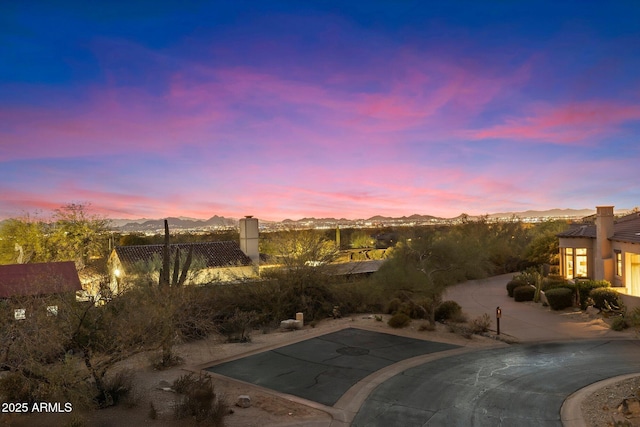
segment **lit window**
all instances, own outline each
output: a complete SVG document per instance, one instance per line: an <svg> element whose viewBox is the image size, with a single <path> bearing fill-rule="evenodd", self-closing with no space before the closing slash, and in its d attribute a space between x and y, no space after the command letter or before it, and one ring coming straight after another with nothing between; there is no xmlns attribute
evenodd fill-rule
<svg viewBox="0 0 640 427"><path fill-rule="evenodd" d="M576 252L576 258L575 262L576 268L576 273L575 271L577 277L585 277L588 275L587 262L587 248L577 248L575 252Z"/></svg>
<svg viewBox="0 0 640 427"><path fill-rule="evenodd" d="M48 306L47 309L47 315L50 316L57 316L58 312L58 306Z"/></svg>
<svg viewBox="0 0 640 427"><path fill-rule="evenodd" d="M615 251L616 261L616 276L622 276L622 268L623 264L622 257L622 252L618 250Z"/></svg>
<svg viewBox="0 0 640 427"><path fill-rule="evenodd" d="M565 275L567 279L573 279L574 275L574 269L573 252L573 248L566 248L565 251Z"/></svg>
<svg viewBox="0 0 640 427"><path fill-rule="evenodd" d="M22 320L26 319L26 309L15 309L14 312L14 318L17 320Z"/></svg>

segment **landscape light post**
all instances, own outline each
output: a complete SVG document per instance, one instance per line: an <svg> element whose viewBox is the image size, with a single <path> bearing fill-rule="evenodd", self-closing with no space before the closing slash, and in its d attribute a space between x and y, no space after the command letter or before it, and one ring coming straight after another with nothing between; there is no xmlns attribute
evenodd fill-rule
<svg viewBox="0 0 640 427"><path fill-rule="evenodd" d="M500 320L502 313L500 308L499 305L496 309L496 315L497 331L497 335L500 335Z"/></svg>

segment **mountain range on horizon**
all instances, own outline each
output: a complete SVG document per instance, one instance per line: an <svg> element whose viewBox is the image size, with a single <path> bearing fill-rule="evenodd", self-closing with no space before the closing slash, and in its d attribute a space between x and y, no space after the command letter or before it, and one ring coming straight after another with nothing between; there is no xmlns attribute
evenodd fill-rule
<svg viewBox="0 0 640 427"><path fill-rule="evenodd" d="M261 222L272 224L278 223L287 224L328 223L345 224L364 221L369 222L414 221L447 220L455 220L466 214L451 218L446 218L429 215L414 214L409 216L395 217L376 215L366 219L324 218L307 217L295 220L287 219L280 221L269 221L258 218ZM561 209L557 208L546 210L529 210L521 212L506 212L486 214L489 218L506 218L510 217L523 218L540 218L549 217L556 218L560 217L575 218L586 217L595 213L595 209ZM215 215L208 219L201 219L185 217L168 217L169 226L177 229L216 227L230 227L237 226L239 219ZM161 229L164 225L164 219L152 219L142 218L137 220L125 219L110 219L112 227L124 231ZM469 219L476 219L486 215L468 215ZM618 212L623 212L627 209L619 209Z"/></svg>

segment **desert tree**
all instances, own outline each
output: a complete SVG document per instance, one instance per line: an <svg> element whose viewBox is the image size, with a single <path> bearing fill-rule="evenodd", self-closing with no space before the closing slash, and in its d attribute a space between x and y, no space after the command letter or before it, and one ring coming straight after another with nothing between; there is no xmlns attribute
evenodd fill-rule
<svg viewBox="0 0 640 427"><path fill-rule="evenodd" d="M12 218L4 221L0 227L0 264L19 264L33 262L43 262L48 261L46 252L48 227L46 223L39 219L37 216L26 215L20 218Z"/></svg>
<svg viewBox="0 0 640 427"><path fill-rule="evenodd" d="M90 204L82 204L70 203L56 210L53 216L52 229L49 239L49 249L52 253L52 260L73 260L79 270L85 267L92 258L106 258L108 250L108 232L109 220L101 216L89 212Z"/></svg>
<svg viewBox="0 0 640 427"><path fill-rule="evenodd" d="M475 275L480 273L482 267L478 265L478 246L471 242L466 242L450 230L426 232L400 243L395 247L389 259L373 277L374 282L378 282L390 297L398 297L403 300L409 301L420 309L431 324L435 324L435 310L442 300L442 295L447 286L465 280L471 274Z"/></svg>

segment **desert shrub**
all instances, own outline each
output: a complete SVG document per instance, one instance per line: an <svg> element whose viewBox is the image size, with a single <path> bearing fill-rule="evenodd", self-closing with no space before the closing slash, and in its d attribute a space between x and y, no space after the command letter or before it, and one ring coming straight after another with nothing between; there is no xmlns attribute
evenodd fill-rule
<svg viewBox="0 0 640 427"><path fill-rule="evenodd" d="M27 402L31 404L38 399L38 395L36 394L37 384L19 373L20 372L10 372L0 377L0 400L12 402Z"/></svg>
<svg viewBox="0 0 640 427"><path fill-rule="evenodd" d="M237 309L231 315L222 317L218 326L219 331L226 336L228 342L250 342L250 333L253 325L256 321L256 312L244 312Z"/></svg>
<svg viewBox="0 0 640 427"><path fill-rule="evenodd" d="M193 373L189 373L180 377L174 381L173 387L178 395L177 401L174 409L176 418L181 419L192 417L197 421L207 421L215 426L224 426L224 418L228 413L228 409L224 401L215 394L211 377L208 375L200 375L196 377Z"/></svg>
<svg viewBox="0 0 640 427"><path fill-rule="evenodd" d="M491 325L491 318L489 314L485 313L483 315L479 316L471 321L471 328L472 332L476 334L481 333L487 332Z"/></svg>
<svg viewBox="0 0 640 427"><path fill-rule="evenodd" d="M389 314L393 314L397 313L402 305L402 301L398 298L393 298L388 302L387 307L386 313Z"/></svg>
<svg viewBox="0 0 640 427"><path fill-rule="evenodd" d="M543 279L541 290L545 291L556 288L562 287L573 288L573 285L569 283L566 279L561 276L557 275L549 275Z"/></svg>
<svg viewBox="0 0 640 427"><path fill-rule="evenodd" d="M601 287L591 290L589 296L594 300L594 307L600 309L600 310L612 308L620 308L620 301L618 293L614 290L609 288Z"/></svg>
<svg viewBox="0 0 640 427"><path fill-rule="evenodd" d="M518 302L529 301L533 301L536 289L528 285L518 287L513 290L514 300Z"/></svg>
<svg viewBox="0 0 640 427"><path fill-rule="evenodd" d="M422 300L415 301L411 300L406 302L404 305L406 308L400 311L404 312L409 315L410 318L415 319L424 319L428 317L431 304L431 300L427 299L420 299Z"/></svg>
<svg viewBox="0 0 640 427"><path fill-rule="evenodd" d="M391 317L387 322L390 327L395 328L401 328L405 327L409 325L411 321L410 317L407 314L403 313L397 313Z"/></svg>
<svg viewBox="0 0 640 427"><path fill-rule="evenodd" d="M636 327L640 326L640 307L635 307L634 309L629 312L626 313L625 316L626 323L631 327Z"/></svg>
<svg viewBox="0 0 640 427"><path fill-rule="evenodd" d="M109 406L116 405L120 403L125 403L129 406L135 406L134 373L132 370L127 369L116 373L116 374L111 377L106 379L105 384L107 401L103 402L98 402L103 406Z"/></svg>
<svg viewBox="0 0 640 427"><path fill-rule="evenodd" d="M615 317L612 322L610 328L615 331L621 331L629 327L626 320L622 317Z"/></svg>
<svg viewBox="0 0 640 427"><path fill-rule="evenodd" d="M438 305L435 311L435 320L440 322L444 322L448 320L454 320L454 318L459 318L462 313L462 309L460 305L455 301L447 300Z"/></svg>
<svg viewBox="0 0 640 427"><path fill-rule="evenodd" d="M549 289L545 294L550 307L554 310L561 310L573 306L573 291L565 287L559 287L557 288Z"/></svg>
<svg viewBox="0 0 640 427"><path fill-rule="evenodd" d="M527 284L517 279L513 279L507 283L506 287L508 294L509 297L514 297L513 293L515 289L516 288Z"/></svg>
<svg viewBox="0 0 640 427"><path fill-rule="evenodd" d="M421 323L418 329L420 331L432 331L436 330L435 325L431 325L431 324L427 322L422 322L424 323Z"/></svg>
<svg viewBox="0 0 640 427"><path fill-rule="evenodd" d="M590 296L591 291L595 289L606 288L610 288L610 283L605 280L596 281L594 280L576 279L576 289L579 294L580 298L580 303L581 309L585 310L588 305L587 301Z"/></svg>

